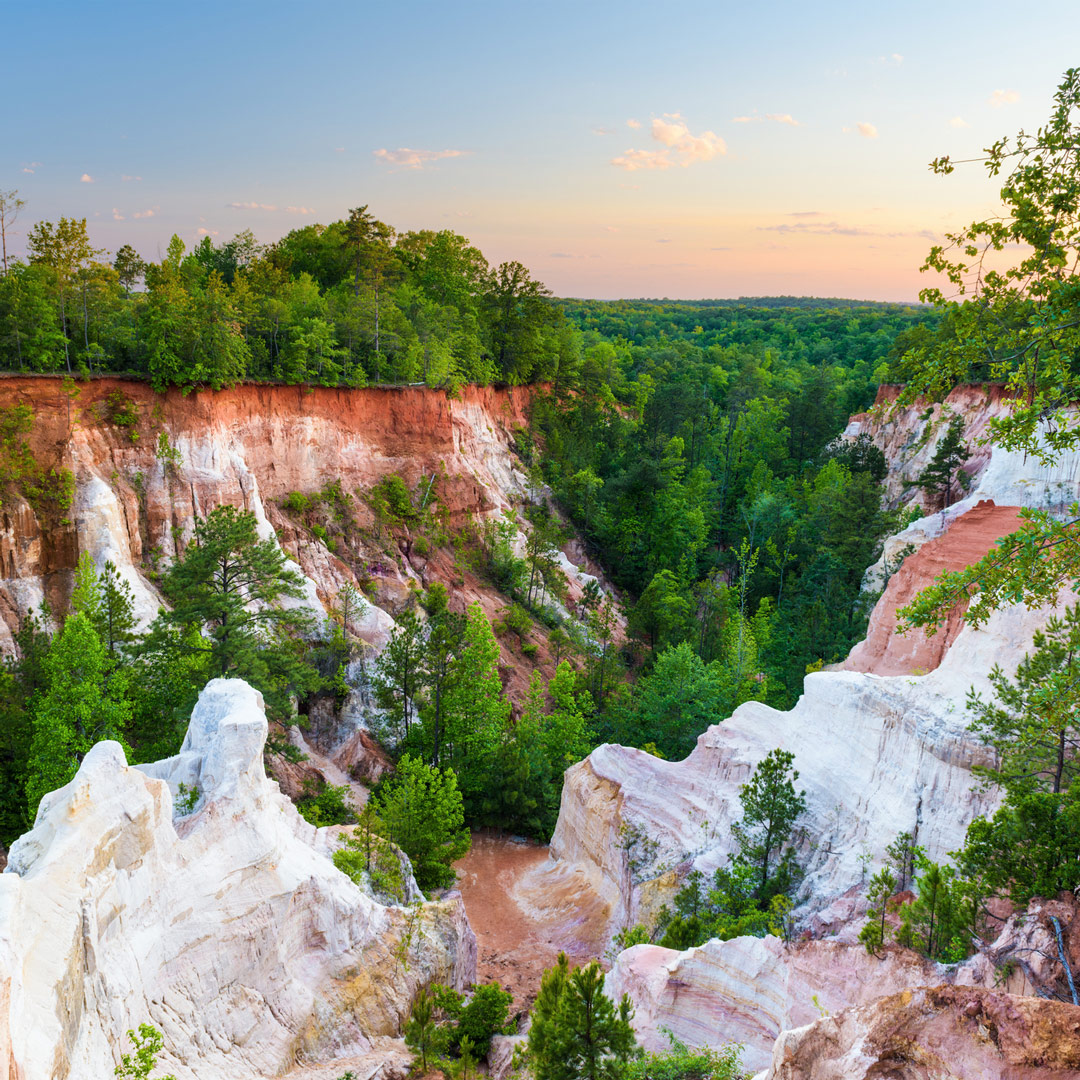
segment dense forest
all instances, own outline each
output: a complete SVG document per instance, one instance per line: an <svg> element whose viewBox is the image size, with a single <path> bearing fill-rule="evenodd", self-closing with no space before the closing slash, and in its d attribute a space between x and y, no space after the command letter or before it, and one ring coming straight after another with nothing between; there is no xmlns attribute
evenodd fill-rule
<svg viewBox="0 0 1080 1080"><path fill-rule="evenodd" d="M170 385L219 388L247 378L356 387L372 382L423 383L436 388L466 383L557 381L564 366L573 361L574 337L548 292L519 261L493 267L467 239L450 231L397 233L360 206L344 220L295 230L273 245L259 245L249 231L216 246L208 235L191 251L174 235L161 262L146 262L126 244L110 258L91 243L85 218L36 223L27 235L28 261L13 260L0 280L0 368L13 371L124 372L149 377L159 391Z"/></svg>

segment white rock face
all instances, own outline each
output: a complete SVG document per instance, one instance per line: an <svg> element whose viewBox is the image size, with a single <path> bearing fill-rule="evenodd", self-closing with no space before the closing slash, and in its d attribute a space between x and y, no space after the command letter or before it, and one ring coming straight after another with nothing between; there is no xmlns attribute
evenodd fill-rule
<svg viewBox="0 0 1080 1080"><path fill-rule="evenodd" d="M423 906L418 913L376 904L331 864L324 841L263 773L261 753L267 730L260 696L243 681L218 679L204 689L179 755L151 765L128 767L119 744L107 742L94 746L69 785L43 799L33 829L12 846L7 872L0 876L0 1048L0 1080L94 1080L113 1075L126 1030L148 1020L163 1032L168 1052L160 1066L183 1080L232 1080L276 1076L299 1060L312 1062L370 1052L373 1038L397 1033L417 986L436 979L463 986L475 975L475 942L458 896ZM174 821L174 798L180 782L199 788L195 813Z"/></svg>

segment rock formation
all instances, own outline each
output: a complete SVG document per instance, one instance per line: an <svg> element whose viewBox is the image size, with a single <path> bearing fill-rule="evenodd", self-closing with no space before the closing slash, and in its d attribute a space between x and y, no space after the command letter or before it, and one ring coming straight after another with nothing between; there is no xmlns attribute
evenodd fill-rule
<svg viewBox="0 0 1080 1080"><path fill-rule="evenodd" d="M667 1048L664 1028L689 1045L737 1043L744 1045L743 1065L751 1070L765 1069L773 1059L773 1042L786 1043L788 1029L804 1029L823 1014L871 1004L902 989L941 984L1004 990L1016 995L1068 996L1067 980L1058 953L1052 919L1055 915L1066 929L1066 948L1071 967L1080 962L1080 921L1074 900L1039 903L1009 919L992 945L961 965L944 966L925 960L911 951L892 946L879 957L870 955L861 944L834 940L802 941L788 945L776 937L715 940L683 952L643 944L623 952L607 977L606 991L616 998L627 992L635 1003L634 1025L644 1046L653 1051Z"/></svg>
<svg viewBox="0 0 1080 1080"><path fill-rule="evenodd" d="M381 906L332 865L330 832L309 826L263 772L262 753L267 727L260 695L241 681L217 679L201 695L179 755L150 765L127 766L119 743L101 742L88 753L71 783L43 798L33 829L13 845L0 885L0 1048L0 1080L86 1080L113 1075L126 1030L148 1021L163 1031L167 1053L160 1064L183 1080L238 1080L279 1075L297 1062L317 1062L371 1053L374 1039L398 1034L417 987L436 980L463 987L475 977L475 941L458 894L411 909ZM181 782L199 792L194 812L178 818L175 801Z"/></svg>
<svg viewBox="0 0 1080 1080"><path fill-rule="evenodd" d="M776 1041L771 1064L756 1080L936 1080L947 1077L954 1080L1071 1080L1080 1074L1080 1009L1062 1003L971 988L939 986L909 989L784 1032Z"/></svg>

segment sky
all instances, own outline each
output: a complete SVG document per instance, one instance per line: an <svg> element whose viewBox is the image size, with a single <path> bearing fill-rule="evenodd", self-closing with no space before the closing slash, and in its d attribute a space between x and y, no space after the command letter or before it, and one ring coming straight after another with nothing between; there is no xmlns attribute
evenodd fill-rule
<svg viewBox="0 0 1080 1080"><path fill-rule="evenodd" d="M470 238L493 263L517 258L559 296L705 298L795 294L913 302L929 280L918 272L927 251L944 233L995 211L997 186L976 162L940 178L927 169L933 157L976 158L994 139L1045 123L1061 73L1080 62L1080 4L1054 0L912 3L641 3L631 0L370 3L362 0L88 2L84 0L0 0L6 91L0 142L0 189L16 189L27 203L8 247L20 252L32 221L86 216L94 243L110 252L128 242L149 260L159 258L174 232L190 246L209 234L217 243L248 227L265 243L306 224L334 221L359 204L398 229L451 229Z"/></svg>

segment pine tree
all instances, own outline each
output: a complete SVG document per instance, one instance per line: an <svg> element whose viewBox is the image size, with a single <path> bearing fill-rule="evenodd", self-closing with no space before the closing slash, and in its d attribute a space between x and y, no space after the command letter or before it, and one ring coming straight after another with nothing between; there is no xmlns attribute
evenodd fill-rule
<svg viewBox="0 0 1080 1080"><path fill-rule="evenodd" d="M964 441L964 422L960 416L954 416L950 422L943 437L938 444L933 457L914 484L924 490L932 500L942 500L944 508L949 507L952 489L959 469L969 458Z"/></svg>
<svg viewBox="0 0 1080 1080"><path fill-rule="evenodd" d="M883 948L885 942L887 906L896 886L896 880L888 868L884 867L872 877L868 888L867 897L870 905L867 912L868 922L859 933L859 940L863 942L868 952L875 955Z"/></svg>
<svg viewBox="0 0 1080 1080"><path fill-rule="evenodd" d="M534 1010L527 1049L536 1080L613 1080L620 1076L627 1062L638 1052L636 1038L630 1022L633 1012L628 996L624 994L617 1008L603 992L603 973L596 961L570 972L565 954L560 954L556 967L544 974Z"/></svg>
<svg viewBox="0 0 1080 1080"><path fill-rule="evenodd" d="M312 616L306 609L282 606L282 599L303 597L300 575L287 568L284 554L273 539L259 540L255 515L228 505L215 508L206 518L196 521L193 540L163 578L162 587L175 606L159 615L152 644L166 643L168 627L178 628L184 637L172 643L182 651L206 654L212 675L243 677L260 689L279 712L289 712L288 693L314 689L319 679L313 667L302 656L301 635L312 627ZM191 630L200 632L192 639Z"/></svg>

